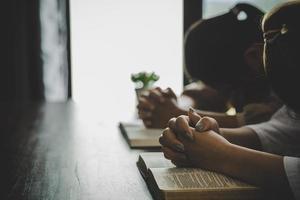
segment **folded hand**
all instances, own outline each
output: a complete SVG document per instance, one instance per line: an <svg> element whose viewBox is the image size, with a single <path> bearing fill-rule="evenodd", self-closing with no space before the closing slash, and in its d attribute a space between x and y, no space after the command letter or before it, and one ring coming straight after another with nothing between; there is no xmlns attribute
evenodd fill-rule
<svg viewBox="0 0 300 200"><path fill-rule="evenodd" d="M199 167L216 171L221 171L226 161L227 155L229 155L230 148L229 148L231 144L223 137L219 134L219 130L218 125L214 119L210 118L202 118L190 109L188 117L183 115L176 118L171 119L168 124L168 128L166 128L160 138L160 143L163 145L162 149L164 154L166 158L171 160L175 165L180 166L188 166Z"/></svg>

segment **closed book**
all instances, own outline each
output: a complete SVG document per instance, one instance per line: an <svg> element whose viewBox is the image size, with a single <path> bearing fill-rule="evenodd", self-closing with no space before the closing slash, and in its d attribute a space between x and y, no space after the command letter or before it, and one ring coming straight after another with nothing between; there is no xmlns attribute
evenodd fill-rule
<svg viewBox="0 0 300 200"><path fill-rule="evenodd" d="M119 127L121 131L128 143L130 147L135 148L157 148L161 146L159 142L159 138L163 131L163 129L151 129L147 128L141 123L133 123L119 122Z"/></svg>

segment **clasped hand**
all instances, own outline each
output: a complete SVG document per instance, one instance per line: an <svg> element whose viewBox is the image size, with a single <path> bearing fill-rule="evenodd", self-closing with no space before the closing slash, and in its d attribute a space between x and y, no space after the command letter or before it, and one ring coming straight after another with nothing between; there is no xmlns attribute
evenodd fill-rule
<svg viewBox="0 0 300 200"><path fill-rule="evenodd" d="M169 88L165 89L167 90L162 90L162 89L158 87L151 90L149 90L148 94L141 95L137 107L139 116L143 121L146 127L151 128L165 128L169 119L175 116L178 116L179 108L177 104L177 98L173 91Z"/></svg>
<svg viewBox="0 0 300 200"><path fill-rule="evenodd" d="M159 139L165 157L170 160L177 166L184 167L200 167L204 169L221 172L223 171L230 154L230 148L231 144L220 134L218 123L213 118L205 117L201 117L192 109L190 109L188 116L182 115L176 118L172 118L168 123L168 127L163 131L162 135Z"/></svg>

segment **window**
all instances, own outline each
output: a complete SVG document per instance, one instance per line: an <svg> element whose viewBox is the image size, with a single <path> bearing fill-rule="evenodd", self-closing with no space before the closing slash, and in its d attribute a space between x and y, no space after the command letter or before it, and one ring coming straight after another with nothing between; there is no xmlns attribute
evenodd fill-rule
<svg viewBox="0 0 300 200"><path fill-rule="evenodd" d="M248 3L253 5L256 6L264 11L268 11L277 4L280 3L288 1L286 0L267 0L269 1L263 0L242 0L244 1L236 0L203 0L203 18L207 18L215 16L226 12L239 2Z"/></svg>
<svg viewBox="0 0 300 200"><path fill-rule="evenodd" d="M131 73L135 73L141 71L153 71L161 76L156 85L164 87L170 86L179 94L182 88L182 76L183 72L182 68L183 16L182 0L94 0L70 0L71 26L71 47L72 79L72 92L74 101L82 105L90 105L98 116L105 115L114 116L119 119L128 118L134 113L136 102L134 86L130 79Z"/></svg>
<svg viewBox="0 0 300 200"><path fill-rule="evenodd" d="M43 78L45 98L48 101L66 101L68 98L68 80L69 76L68 67L68 51L67 44L68 40L68 35L66 6L67 0L54 1L52 0L45 0L40 2L40 11L41 33L41 56L43 63Z"/></svg>

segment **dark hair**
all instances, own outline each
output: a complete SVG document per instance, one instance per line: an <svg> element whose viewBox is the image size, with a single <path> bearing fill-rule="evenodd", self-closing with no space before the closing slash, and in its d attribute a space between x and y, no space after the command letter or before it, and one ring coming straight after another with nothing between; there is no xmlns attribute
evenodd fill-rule
<svg viewBox="0 0 300 200"><path fill-rule="evenodd" d="M251 44L263 41L260 25L263 12L252 5L242 3L244 4L238 4L227 13L213 18L202 20L191 26L186 35L185 40L185 61L186 73L191 77L202 81L209 85L220 84L238 85L243 83L244 79L243 75L247 75L248 68L243 57L245 51ZM248 17L244 20L239 20L238 16L242 11Z"/></svg>
<svg viewBox="0 0 300 200"><path fill-rule="evenodd" d="M297 113L300 113L300 98L298 93L300 84L300 27L299 23L300 15L300 1L294 1L292 2L284 3L270 11L263 19L263 27L265 39L265 54L264 58L265 62L265 69L267 76L274 91L283 102Z"/></svg>

